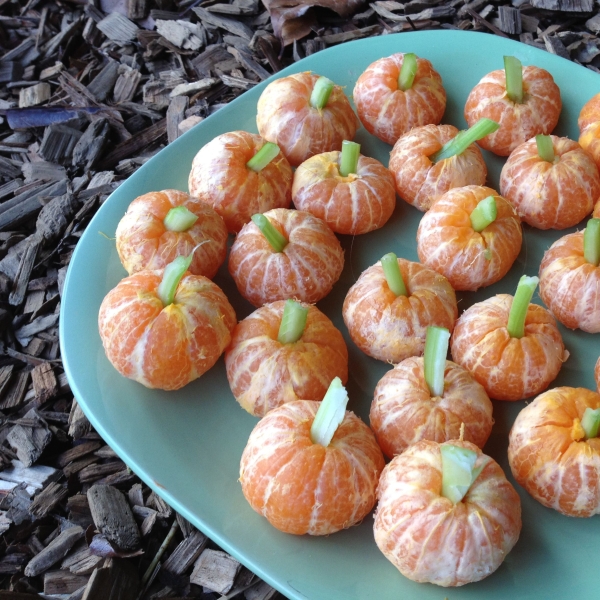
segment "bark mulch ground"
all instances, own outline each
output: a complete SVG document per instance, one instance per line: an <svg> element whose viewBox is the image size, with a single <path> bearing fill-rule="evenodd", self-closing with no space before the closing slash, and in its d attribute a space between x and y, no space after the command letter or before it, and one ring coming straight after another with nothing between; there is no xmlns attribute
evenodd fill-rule
<svg viewBox="0 0 600 600"><path fill-rule="evenodd" d="M264 600L282 596L222 551L142 484L93 430L74 399L62 368L58 336L61 290L70 257L89 220L109 194L159 150L232 99L293 62L335 44L364 37L413 30L446 28L483 31L516 39L600 71L600 17L592 0L516 0L512 2L415 0L400 2L241 0L231 2L176 0L44 0L0 0L0 534L0 598L24 599L43 597L78 599L237 598Z"/></svg>

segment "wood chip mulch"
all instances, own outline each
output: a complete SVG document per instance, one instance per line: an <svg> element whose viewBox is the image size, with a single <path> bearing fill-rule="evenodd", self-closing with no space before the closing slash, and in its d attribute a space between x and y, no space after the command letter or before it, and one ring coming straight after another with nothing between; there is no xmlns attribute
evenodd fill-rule
<svg viewBox="0 0 600 600"><path fill-rule="evenodd" d="M105 0L87 3L77 0L0 1L0 600L44 597L92 600L182 598L265 600L282 596L221 550L143 485L93 430L74 399L62 368L58 336L61 290L70 257L89 220L108 195L160 149L225 104L289 64L332 45L364 37L413 30L445 28L484 31L522 41L600 72L600 18L592 0L515 0L511 3L483 0L428 0L357 2L351 15L340 1L340 15L303 1L282 3L275 1Z"/></svg>

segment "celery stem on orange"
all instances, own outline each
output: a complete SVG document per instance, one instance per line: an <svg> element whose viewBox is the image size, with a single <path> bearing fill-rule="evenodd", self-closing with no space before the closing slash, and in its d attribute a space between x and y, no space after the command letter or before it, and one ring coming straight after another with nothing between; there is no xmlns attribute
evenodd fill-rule
<svg viewBox="0 0 600 600"><path fill-rule="evenodd" d="M585 439L588 439L598 437L598 432L600 428L600 408L592 409L588 406L585 410L581 420L581 425L585 432Z"/></svg>
<svg viewBox="0 0 600 600"><path fill-rule="evenodd" d="M546 162L553 163L555 157L552 139L550 135L544 135L540 134L536 136L536 143L539 157Z"/></svg>
<svg viewBox="0 0 600 600"><path fill-rule="evenodd" d="M497 205L494 196L488 196L480 201L470 215L470 219L472 227L476 232L481 232L489 225L494 222L497 216Z"/></svg>
<svg viewBox="0 0 600 600"><path fill-rule="evenodd" d="M403 61L398 80L398 88L403 91L413 88L412 87L417 70L417 56L413 53L408 53L403 55Z"/></svg>
<svg viewBox="0 0 600 600"><path fill-rule="evenodd" d="M360 144L350 141L344 140L342 143L342 147L340 159L340 164L339 171L341 176L346 177L352 173L356 174L360 152Z"/></svg>
<svg viewBox="0 0 600 600"><path fill-rule="evenodd" d="M424 377L432 397L442 396L444 389L444 375L450 334L448 329L442 327L432 326L427 326L424 356Z"/></svg>
<svg viewBox="0 0 600 600"><path fill-rule="evenodd" d="M304 307L299 303L291 299L287 299L285 304L281 322L278 333L278 341L283 344L292 343L297 341L302 337L306 323L308 311L308 307Z"/></svg>
<svg viewBox="0 0 600 600"><path fill-rule="evenodd" d="M381 263L388 286L393 293L397 296L406 296L408 295L406 287L401 273L396 255L393 253L388 253L381 258Z"/></svg>
<svg viewBox="0 0 600 600"><path fill-rule="evenodd" d="M173 303L177 288L181 279L191 264L194 252L192 251L189 256L179 256L166 266L162 279L157 289L157 295L165 307Z"/></svg>
<svg viewBox="0 0 600 600"><path fill-rule="evenodd" d="M251 217L252 221L256 224L275 252L282 252L288 242L288 241L270 222L267 217L259 213Z"/></svg>
<svg viewBox="0 0 600 600"><path fill-rule="evenodd" d="M585 231L584 229L584 259L589 263L595 266L600 266L600 218L593 218L588 221Z"/></svg>
<svg viewBox="0 0 600 600"><path fill-rule="evenodd" d="M499 127L499 123L487 118L482 118L467 130L460 131L454 138L449 141L438 151L428 158L435 163L453 156L462 154L471 144L496 131Z"/></svg>
<svg viewBox="0 0 600 600"><path fill-rule="evenodd" d="M319 110L323 109L326 105L334 85L332 81L325 77L321 76L316 82L310 97L310 105L314 108Z"/></svg>
<svg viewBox="0 0 600 600"><path fill-rule="evenodd" d="M264 168L279 154L280 150L279 146L271 142L266 142L246 164L248 168L256 172L260 172Z"/></svg>
<svg viewBox="0 0 600 600"><path fill-rule="evenodd" d="M348 400L348 395L339 377L335 377L332 381L320 405L310 430L310 436L313 443L327 447L330 443L338 427L344 419L346 407Z"/></svg>
<svg viewBox="0 0 600 600"><path fill-rule="evenodd" d="M198 219L198 216L197 216L184 206L177 206L169 210L163 221L165 228L170 231L179 232L184 232L193 226Z"/></svg>
<svg viewBox="0 0 600 600"><path fill-rule="evenodd" d="M522 64L516 57L510 56L504 56L504 61L506 84L506 92L509 99L516 103L523 103L523 85Z"/></svg>
<svg viewBox="0 0 600 600"><path fill-rule="evenodd" d="M473 468L477 459L477 453L471 449L444 443L440 448L442 464L442 488L441 495L447 498L456 504L462 500L475 480L476 480L485 465L484 464L477 468Z"/></svg>
<svg viewBox="0 0 600 600"><path fill-rule="evenodd" d="M530 301L539 282L539 278L535 276L531 277L523 275L519 281L513 300L509 315L507 326L507 330L510 336L516 338L522 338L525 333L525 321Z"/></svg>

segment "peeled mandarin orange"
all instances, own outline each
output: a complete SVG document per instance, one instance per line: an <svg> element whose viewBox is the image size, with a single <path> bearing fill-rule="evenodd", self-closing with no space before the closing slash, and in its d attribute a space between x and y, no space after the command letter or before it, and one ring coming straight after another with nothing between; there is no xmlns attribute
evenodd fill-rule
<svg viewBox="0 0 600 600"><path fill-rule="evenodd" d="M402 199L422 211L426 211L445 193L452 188L470 185L484 185L487 177L487 168L481 153L476 144L472 144L461 154L433 163L430 157L458 134L459 130L451 125L427 125L412 130L400 137L392 149L389 166L395 181L397 193Z"/></svg>
<svg viewBox="0 0 600 600"><path fill-rule="evenodd" d="M501 156L507 156L518 146L538 134L550 134L557 124L562 106L559 89L548 71L534 66L524 66L522 70L524 99L523 103L517 103L510 99L506 92L506 83L505 70L495 70L483 77L477 85L470 92L464 110L464 115L469 127L485 116L500 124L500 129L477 142L481 147Z"/></svg>
<svg viewBox="0 0 600 600"><path fill-rule="evenodd" d="M416 127L440 123L446 107L446 93L440 76L429 61L423 58L417 58L417 70L411 87L405 91L399 88L398 81L404 60L405 53L399 53L382 58L369 65L356 82L353 93L354 102L360 119L367 131L392 146L401 135Z"/></svg>
<svg viewBox="0 0 600 600"><path fill-rule="evenodd" d="M232 331L236 323L235 313L222 290L206 277L185 273L177 288L174 302L164 307L156 292L162 277L162 271L141 271L122 280L103 300L99 314L99 326L100 334L107 357L119 373L148 387L166 390L176 390L199 377L212 367L230 342Z"/></svg>
<svg viewBox="0 0 600 600"><path fill-rule="evenodd" d="M342 334L316 306L305 305L308 310L305 328L300 340L290 343L282 343L277 339L286 301L277 301L260 307L245 319L239 322L233 332L232 340L225 354L227 376L233 394L242 407L253 415L262 417L271 410L287 402L298 400L322 400L332 380L337 376L344 385L348 377L348 352Z"/></svg>
<svg viewBox="0 0 600 600"><path fill-rule="evenodd" d="M242 131L233 131L218 136L202 147L193 160L188 182L190 193L214 208L224 220L229 232L236 233L248 222L253 214L262 213L274 208L288 208L291 202L292 168L281 152L258 173L245 165L265 145L265 140L258 135Z"/></svg>
<svg viewBox="0 0 600 600"><path fill-rule="evenodd" d="M522 234L520 220L512 206L492 189L484 186L466 186L449 190L439 199L421 219L417 233L417 250L420 262L445 276L455 290L468 290L473 291L496 282L506 275L519 254L522 242ZM470 215L480 201L493 195L497 209L497 218L480 232L474 230L471 222Z"/></svg>
<svg viewBox="0 0 600 600"><path fill-rule="evenodd" d="M432 324L453 331L458 312L455 293L447 279L426 266L400 258L397 258L399 266L409 296L397 296L390 290L380 262L366 269L347 293L342 308L343 318L353 342L366 354L379 360L397 363L409 357L423 355L427 327Z"/></svg>
<svg viewBox="0 0 600 600"><path fill-rule="evenodd" d="M303 162L295 171L292 192L292 200L297 209L308 212L324 220L334 232L344 234L362 234L382 227L389 219L394 211L396 200L394 181L388 169L375 159L360 155L356 172L343 177L340 173L340 151L334 151L316 155Z"/></svg>
<svg viewBox="0 0 600 600"><path fill-rule="evenodd" d="M600 513L600 437L585 439L585 432L580 423L586 408L595 409L600 407L600 394L583 388L558 387L541 394L518 414L509 435L508 459L514 477L538 502L567 516L588 517Z"/></svg>
<svg viewBox="0 0 600 600"><path fill-rule="evenodd" d="M377 483L384 464L384 458L372 432L365 423L352 413L347 411L330 444L326 447L311 441L310 429L321 402L300 400L284 404L268 413L253 429L241 459L240 478L243 493L254 510L265 517L276 529L293 534L327 535L359 523L374 506Z"/></svg>
<svg viewBox="0 0 600 600"><path fill-rule="evenodd" d="M553 164L539 157L535 138L520 145L511 153L502 170L500 178L500 187L502 195L514 206L521 219L532 226L541 229L564 229L575 225L592 212L595 203L600 196L600 177L598 169L588 153L581 148L578 143L564 137L550 136L554 150L555 158Z"/></svg>
<svg viewBox="0 0 600 600"><path fill-rule="evenodd" d="M297 166L312 155L335 150L341 150L342 140L352 140L360 124L341 86L335 85L324 109L313 108L310 104L311 95L319 76L310 72L302 72L278 79L270 83L261 94L257 106L257 125L259 133L265 140L278 144L281 150L292 166Z"/></svg>
<svg viewBox="0 0 600 600"><path fill-rule="evenodd" d="M492 404L483 387L464 369L452 361L446 361L444 373L444 390L442 396L432 396L425 379L424 370L424 358L412 357L404 360L386 373L376 386L370 412L370 424L385 455L390 458L401 453L409 446L421 440L441 442L457 439L461 433L461 427L464 423L464 438L482 449L490 434L493 425Z"/></svg>
<svg viewBox="0 0 600 600"><path fill-rule="evenodd" d="M119 223L116 232L116 246L122 264L130 275L144 269L154 270L163 268L178 256L188 255L194 250L193 259L189 269L191 273L213 278L226 257L227 249L227 229L222 219L210 206L183 192L175 190L164 190L159 192L151 192L138 197L129 206L126 213ZM189 229L183 231L172 231L165 228L164 220L170 210L182 205L199 218Z"/></svg>
<svg viewBox="0 0 600 600"><path fill-rule="evenodd" d="M475 467L484 466L462 500L455 504L442 495L442 471L441 444L426 439L411 446L387 465L382 473L377 491L378 503L375 516L374 533L377 546L403 575L414 581L432 583L442 586L459 586L484 579L497 569L518 540L521 528L521 505L519 496L495 461L470 442L453 440L452 445L470 449L477 453Z"/></svg>
<svg viewBox="0 0 600 600"><path fill-rule="evenodd" d="M344 256L341 246L335 235L324 221L306 212L286 209L274 209L264 214L272 224L289 241L281 253L275 251L258 228L252 221L242 228L231 248L229 259L229 271L243 297L256 306L279 300L293 298L303 302L314 303L326 296L340 276L343 268Z"/></svg>
<svg viewBox="0 0 600 600"><path fill-rule="evenodd" d="M567 327L574 329L578 328L589 333L600 333L600 266L595 266L585 260L583 244L584 231L579 231L560 238L546 251L540 265L540 297L556 318Z"/></svg>
<svg viewBox="0 0 600 600"><path fill-rule="evenodd" d="M458 318L451 341L451 353L453 360L468 370L478 382L482 384L490 397L499 400L519 400L541 393L555 379L563 363L569 357L554 319L548 310L539 305L529 304L525 321L525 334L522 338L511 337L507 330L508 319L514 296L506 294L499 294L471 306Z"/></svg>
<svg viewBox="0 0 600 600"><path fill-rule="evenodd" d="M578 123L580 134L579 143L593 158L599 169L600 167L600 93L594 96L584 105L579 114Z"/></svg>

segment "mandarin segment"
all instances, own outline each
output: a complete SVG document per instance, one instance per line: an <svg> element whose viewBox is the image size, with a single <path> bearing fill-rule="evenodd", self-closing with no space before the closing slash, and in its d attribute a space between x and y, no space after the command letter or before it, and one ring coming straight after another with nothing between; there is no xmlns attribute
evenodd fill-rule
<svg viewBox="0 0 600 600"><path fill-rule="evenodd" d="M554 319L548 310L538 305L529 304L525 320L525 334L522 338L510 337L507 327L513 296L506 294L500 294L473 305L460 315L451 338L451 353L453 360L468 370L478 382L482 384L490 397L499 400L518 400L541 393L555 379L563 363L569 357Z"/></svg>
<svg viewBox="0 0 600 600"><path fill-rule="evenodd" d="M316 306L307 305L308 311L305 329L300 340L285 345L278 341L278 333L286 301L278 301L261 307L239 323L234 330L231 342L225 354L227 376L233 395L243 408L254 415L262 417L271 410L285 403L297 400L322 400L332 380L338 376L344 385L348 377L348 353L342 334Z"/></svg>
<svg viewBox="0 0 600 600"><path fill-rule="evenodd" d="M595 409L600 408L600 394L583 388L558 387L547 391L536 398L519 413L510 431L508 453L509 463L515 479L540 503L565 515L577 517L589 517L600 513L600 437L586 438L580 423L586 408Z"/></svg>
<svg viewBox="0 0 600 600"><path fill-rule="evenodd" d="M576 142L564 137L550 136L555 156L553 163L540 158L535 138L520 145L511 153L502 170L500 178L501 193L515 208L522 220L539 229L564 229L575 225L592 212L595 203L600 196L600 177L598 169L588 153Z"/></svg>
<svg viewBox="0 0 600 600"><path fill-rule="evenodd" d="M593 158L600 170L600 92L585 103L580 112L578 119L578 125L580 133L579 143Z"/></svg>
<svg viewBox="0 0 600 600"><path fill-rule="evenodd" d="M390 218L395 208L396 196L393 178L387 168L375 159L360 155L356 172L344 177L340 173L340 160L341 152L335 151L313 156L302 163L295 172L292 190L292 200L297 209L308 212L324 220L334 232L344 234L362 234L382 227Z"/></svg>
<svg viewBox="0 0 600 600"><path fill-rule="evenodd" d="M416 58L417 69L412 86L406 90L399 89L398 81L404 60L405 53L397 53L387 57L382 58L369 65L356 82L353 92L353 96L359 117L364 126L369 132L388 144L393 145L401 135L416 127L440 123L446 107L446 93L440 76L427 59Z"/></svg>
<svg viewBox="0 0 600 600"><path fill-rule="evenodd" d="M380 262L366 269L347 293L342 310L343 318L353 342L366 354L380 360L397 363L409 357L423 355L427 326L435 325L452 331L458 314L455 293L446 278L427 267L398 257L399 267L408 292L407 296L402 295L396 296L390 289Z"/></svg>
<svg viewBox="0 0 600 600"><path fill-rule="evenodd" d="M562 106L560 91L549 72L534 66L525 66L522 71L524 99L523 103L517 103L508 98L506 91L506 78L504 69L493 71L482 78L469 94L464 110L465 119L470 127L483 117L488 118L500 124L500 128L477 143L483 148L501 156L507 156L518 146L538 134L550 134L557 124Z"/></svg>
<svg viewBox="0 0 600 600"><path fill-rule="evenodd" d="M472 144L462 153L434 163L430 158L458 134L459 130L451 125L427 125L410 131L399 138L392 150L390 157L389 168L394 178L397 192L402 199L424 212L428 210L444 193L453 188L471 185L484 185L487 177L487 168L480 150L476 144Z"/></svg>
<svg viewBox="0 0 600 600"><path fill-rule="evenodd" d="M411 446L387 465L382 474L377 491L378 499L374 528L375 540L380 550L403 575L414 581L432 583L442 586L459 586L484 579L497 569L517 542L521 528L521 506L518 494L506 478L500 466L473 444L465 441L452 440L452 445L470 449L477 453L475 468L483 468L462 500L454 504L442 495L442 462L439 442L423 440Z"/></svg>
<svg viewBox="0 0 600 600"><path fill-rule="evenodd" d="M360 123L341 87L335 84L324 109L313 108L310 104L311 95L319 76L309 72L302 72L278 79L270 83L261 94L257 106L257 125L259 133L265 140L278 144L284 155L292 166L298 166L312 155L341 149L342 140L352 140Z"/></svg>
<svg viewBox="0 0 600 600"><path fill-rule="evenodd" d="M493 423L491 402L484 389L465 369L450 361L445 362L443 395L435 397L429 392L424 373L424 358L412 357L406 359L385 374L376 386L370 412L370 424L385 455L390 458L401 453L409 446L423 439L439 442L443 442L459 438L464 423L464 439L482 448L489 437Z"/></svg>
<svg viewBox="0 0 600 600"><path fill-rule="evenodd" d="M151 388L167 390L176 390L199 377L212 367L230 342L232 331L236 323L235 313L223 292L208 278L187 273L180 281L173 303L164 307L157 294L157 289L161 281L162 271L142 271L122 280L103 300L99 314L99 332L108 359L121 374Z"/></svg>
<svg viewBox="0 0 600 600"><path fill-rule="evenodd" d="M213 207L223 219L229 232L236 233L248 222L253 214L262 213L274 208L288 208L291 202L292 169L289 163L281 152L263 168L257 172L245 165L264 146L265 141L261 136L243 131L233 131L217 136L199 150L193 160L188 183L191 194Z"/></svg>
<svg viewBox="0 0 600 600"><path fill-rule="evenodd" d="M268 413L254 428L242 455L240 470L240 480L244 495L254 510L263 516L277 529L291 534L327 535L359 523L374 506L377 482L384 465L384 458L372 432L357 416L347 411L329 446L325 447L311 442L310 429L321 402L312 401L295 401L284 404Z"/></svg>
<svg viewBox="0 0 600 600"><path fill-rule="evenodd" d="M304 211L275 209L264 214L270 222L288 241L282 252L275 252L253 221L243 227L231 248L229 260L229 270L241 294L256 307L267 303L290 298L309 303L314 303L326 296L340 277L344 262L343 250L335 235L324 221Z"/></svg>
<svg viewBox="0 0 600 600"><path fill-rule="evenodd" d="M150 192L136 198L129 206L126 213L118 224L116 232L116 246L119 257L124 267L130 275L145 269L151 270L162 269L178 256L187 256L194 250L194 254L190 269L191 273L213 278L226 257L227 247L227 229L222 219L211 207L186 193L176 190L170 189L156 192ZM164 220L170 209L183 206L199 218L190 228L183 231L170 231L165 227Z"/></svg>
<svg viewBox="0 0 600 600"><path fill-rule="evenodd" d="M600 267L587 262L584 257L583 230L560 238L546 251L540 265L540 296L556 318L567 327L593 333L600 333Z"/></svg>
<svg viewBox="0 0 600 600"><path fill-rule="evenodd" d="M465 290L474 291L481 287L490 285L498 281L507 274L520 252L522 241L521 221L512 206L492 189L482 186L466 186L453 189L444 194L422 218L417 231L417 252L421 262L445 276L455 290ZM474 231L470 216L480 201L493 196L497 210L497 215L494 221L480 232Z"/></svg>

